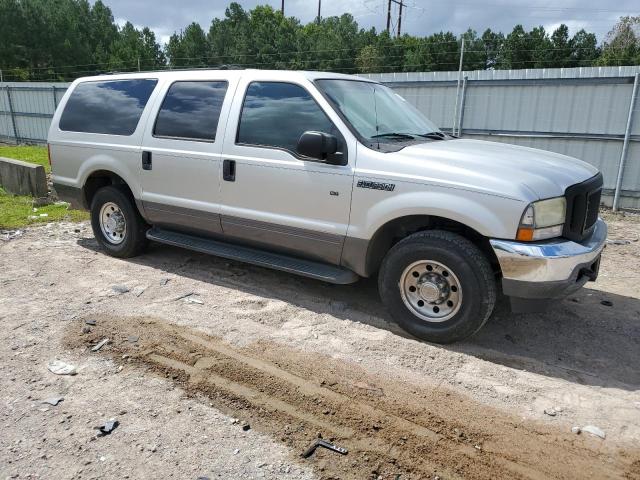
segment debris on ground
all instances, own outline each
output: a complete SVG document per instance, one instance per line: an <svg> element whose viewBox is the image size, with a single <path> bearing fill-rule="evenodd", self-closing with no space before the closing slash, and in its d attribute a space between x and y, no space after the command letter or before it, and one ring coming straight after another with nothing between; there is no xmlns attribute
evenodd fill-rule
<svg viewBox="0 0 640 480"><path fill-rule="evenodd" d="M94 319L86 319L85 322L86 325L95 326L96 324L96 320Z"/></svg>
<svg viewBox="0 0 640 480"><path fill-rule="evenodd" d="M185 303L189 303L203 305L204 303L202 300L197 297L195 293L192 293L187 296L183 297Z"/></svg>
<svg viewBox="0 0 640 480"><path fill-rule="evenodd" d="M185 299L185 303L188 303L202 305L205 303L203 301L197 298L193 297L188 297Z"/></svg>
<svg viewBox="0 0 640 480"><path fill-rule="evenodd" d="M607 436L606 435L604 431L596 426L591 425L587 425L581 429L582 432L586 432L603 439Z"/></svg>
<svg viewBox="0 0 640 480"><path fill-rule="evenodd" d="M348 451L346 448L337 446L321 438L317 438L302 454L302 458L307 458L311 456L315 451L318 447L322 447L343 455L347 455Z"/></svg>
<svg viewBox="0 0 640 480"><path fill-rule="evenodd" d="M140 286L136 286L132 291L132 292L136 297L140 297L145 291L147 287Z"/></svg>
<svg viewBox="0 0 640 480"><path fill-rule="evenodd" d="M195 295L195 292L189 292L172 299L175 301L176 301L187 298L193 295Z"/></svg>
<svg viewBox="0 0 640 480"><path fill-rule="evenodd" d="M606 244L611 245L627 245L631 243L631 240L617 239L607 239L606 242ZM635 240L633 241L638 241L636 240Z"/></svg>
<svg viewBox="0 0 640 480"><path fill-rule="evenodd" d="M544 409L544 413L549 416L555 417L557 414L562 412L562 408L558 407L551 407L553 408L548 408Z"/></svg>
<svg viewBox="0 0 640 480"><path fill-rule="evenodd" d="M56 397L50 397L42 401L42 403L45 403L53 406L57 406L58 404L64 400L64 397L60 396Z"/></svg>
<svg viewBox="0 0 640 480"><path fill-rule="evenodd" d="M576 434L580 434L582 430L580 427L576 426L575 426L571 428L572 433Z"/></svg>
<svg viewBox="0 0 640 480"><path fill-rule="evenodd" d="M242 429L243 431L247 431L251 429L251 427L249 423L244 422L242 425Z"/></svg>
<svg viewBox="0 0 640 480"><path fill-rule="evenodd" d="M168 278L162 278L160 281L160 285L163 286L167 285L167 283L171 280Z"/></svg>
<svg viewBox="0 0 640 480"><path fill-rule="evenodd" d="M21 230L0 230L0 240L4 241L8 241L19 238L23 235L23 231Z"/></svg>
<svg viewBox="0 0 640 480"><path fill-rule="evenodd" d="M97 352L98 351L105 345L109 342L109 338L105 338L102 340L97 344L91 348L92 353L93 352Z"/></svg>
<svg viewBox="0 0 640 480"><path fill-rule="evenodd" d="M113 291L119 294L124 294L130 291L129 287L128 287L125 285L115 285L111 287Z"/></svg>
<svg viewBox="0 0 640 480"><path fill-rule="evenodd" d="M137 336L131 335L133 336L128 336L128 338L127 339L129 343L137 343L139 339L139 336Z"/></svg>
<svg viewBox="0 0 640 480"><path fill-rule="evenodd" d="M77 372L75 366L59 360L54 360L47 365L48 370L57 375L75 375Z"/></svg>
<svg viewBox="0 0 640 480"><path fill-rule="evenodd" d="M613 302L612 302L608 300L602 300L600 303L605 306L611 307L612 305L613 307Z"/></svg>
<svg viewBox="0 0 640 480"><path fill-rule="evenodd" d="M99 433L96 435L99 437L105 436L110 434L118 427L119 423L118 421L114 419L109 419L111 420L107 421L102 425L93 428L99 430Z"/></svg>

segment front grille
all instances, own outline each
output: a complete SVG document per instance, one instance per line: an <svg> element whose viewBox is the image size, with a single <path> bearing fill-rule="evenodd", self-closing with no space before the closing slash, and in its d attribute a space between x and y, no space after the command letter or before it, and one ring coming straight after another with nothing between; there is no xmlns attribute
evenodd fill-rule
<svg viewBox="0 0 640 480"><path fill-rule="evenodd" d="M597 220L603 184L603 178L600 172L597 175L581 183L568 187L565 192L567 208L565 225L564 227L563 236L573 241L582 241L590 235Z"/></svg>

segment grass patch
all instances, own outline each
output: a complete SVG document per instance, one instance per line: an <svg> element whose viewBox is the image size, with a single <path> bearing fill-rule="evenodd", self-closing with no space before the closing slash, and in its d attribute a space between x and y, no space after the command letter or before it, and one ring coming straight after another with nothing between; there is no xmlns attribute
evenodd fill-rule
<svg viewBox="0 0 640 480"><path fill-rule="evenodd" d="M0 228L7 229L21 228L26 226L56 221L68 221L77 222L89 219L88 212L69 209L69 205L65 203L55 204L39 207L35 211L32 203L34 199L30 196L20 196L8 194L0 186ZM10 146L0 145L0 157L6 157L44 166L46 174L50 174L50 169L46 147L40 146Z"/></svg>
<svg viewBox="0 0 640 480"><path fill-rule="evenodd" d="M89 216L88 212L68 209L69 204L54 204L41 207L37 207L37 212L32 205L33 197L27 196L17 196L8 194L0 187L0 228L9 229L21 228L26 226L62 220L76 222L87 220ZM39 216L42 214L46 214L46 216Z"/></svg>
<svg viewBox="0 0 640 480"><path fill-rule="evenodd" d="M46 174L50 173L50 168L48 160L47 148L42 146L8 146L0 145L0 157L4 157L36 164L41 165L45 168Z"/></svg>

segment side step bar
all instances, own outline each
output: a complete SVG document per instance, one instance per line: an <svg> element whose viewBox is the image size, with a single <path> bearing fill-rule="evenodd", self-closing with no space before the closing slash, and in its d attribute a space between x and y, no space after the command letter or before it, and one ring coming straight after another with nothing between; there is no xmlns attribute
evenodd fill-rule
<svg viewBox="0 0 640 480"><path fill-rule="evenodd" d="M356 282L359 278L357 274L347 269L332 265L293 257L249 247L237 245L154 227L147 231L146 236L149 240L180 247L203 253L283 271L335 284L348 284Z"/></svg>

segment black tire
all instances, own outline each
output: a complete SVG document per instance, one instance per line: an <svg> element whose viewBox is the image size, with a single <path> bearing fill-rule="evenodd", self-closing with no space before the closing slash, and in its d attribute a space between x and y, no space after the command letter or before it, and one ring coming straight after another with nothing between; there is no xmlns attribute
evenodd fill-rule
<svg viewBox="0 0 640 480"><path fill-rule="evenodd" d="M475 333L485 324L492 312L496 301L496 285L495 278L488 260L478 247L462 236L447 231L434 230L419 232L409 236L398 243L389 251L383 260L379 274L378 283L380 295L391 316L404 330L421 339L437 343L451 343L465 338ZM454 274L460 284L461 295L458 310L452 310L450 318L443 321L428 321L417 315L404 301L400 283L406 268L423 260L441 263Z"/></svg>
<svg viewBox="0 0 640 480"><path fill-rule="evenodd" d="M114 257L125 258L136 256L142 252L147 245L146 232L149 227L141 216L128 192L115 186L108 186L100 189L96 192L91 203L91 223L95 238L106 253ZM109 203L115 204L123 214L126 226L126 230L117 244L109 240L103 231L100 224L101 207Z"/></svg>

